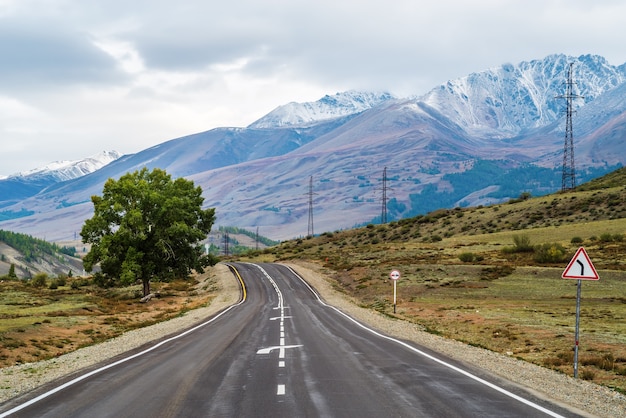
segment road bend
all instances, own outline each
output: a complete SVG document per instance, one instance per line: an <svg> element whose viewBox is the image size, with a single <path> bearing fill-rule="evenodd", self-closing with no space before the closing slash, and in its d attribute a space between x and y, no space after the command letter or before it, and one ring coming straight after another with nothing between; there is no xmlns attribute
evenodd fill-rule
<svg viewBox="0 0 626 418"><path fill-rule="evenodd" d="M388 337L367 327L325 303L295 271L284 265L232 263L233 274L241 280L244 291L240 302L193 328L67 381L51 385L2 405L0 416L33 417L361 417L575 417L574 413L536 397L518 387L475 370L469 371L461 365L417 345Z"/></svg>

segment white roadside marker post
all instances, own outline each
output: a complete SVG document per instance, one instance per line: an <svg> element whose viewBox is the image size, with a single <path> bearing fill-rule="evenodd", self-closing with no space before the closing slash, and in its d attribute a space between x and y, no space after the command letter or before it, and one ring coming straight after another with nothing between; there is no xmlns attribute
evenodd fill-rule
<svg viewBox="0 0 626 418"><path fill-rule="evenodd" d="M393 299L394 315L396 312L396 303L397 297L396 299L397 294L396 287L398 279L399 281L400 276L400 272L396 270L392 270L390 274L390 278L393 282Z"/></svg>

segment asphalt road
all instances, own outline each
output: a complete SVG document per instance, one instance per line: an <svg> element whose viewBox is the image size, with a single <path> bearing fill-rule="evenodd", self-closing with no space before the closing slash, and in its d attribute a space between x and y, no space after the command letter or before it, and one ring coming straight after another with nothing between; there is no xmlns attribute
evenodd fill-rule
<svg viewBox="0 0 626 418"><path fill-rule="evenodd" d="M119 360L63 384L47 387L39 392L4 405L0 416L31 417L396 417L517 417L574 416L571 412L536 398L512 385L465 370L453 362L414 345L392 339L368 329L322 301L297 275L285 266L270 264L257 265L236 263L234 267L245 283L245 295L243 301L181 336L168 339L147 350L134 353L132 357Z"/></svg>

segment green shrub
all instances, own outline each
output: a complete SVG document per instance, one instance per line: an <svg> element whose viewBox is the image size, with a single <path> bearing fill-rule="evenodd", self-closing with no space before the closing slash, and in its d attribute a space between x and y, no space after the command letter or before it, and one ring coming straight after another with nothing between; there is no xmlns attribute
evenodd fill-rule
<svg viewBox="0 0 626 418"><path fill-rule="evenodd" d="M65 286L67 283L67 275L63 274L59 274L57 277L56 282L58 286Z"/></svg>
<svg viewBox="0 0 626 418"><path fill-rule="evenodd" d="M575 244L579 244L583 243L583 239L580 237L576 236L571 239L570 243Z"/></svg>
<svg viewBox="0 0 626 418"><path fill-rule="evenodd" d="M465 263L473 262L475 260L475 256L473 253L469 252L464 252L459 255L459 260Z"/></svg>
<svg viewBox="0 0 626 418"><path fill-rule="evenodd" d="M48 277L46 273L37 273L31 280L31 284L32 286L37 288L41 288L46 286L47 279Z"/></svg>
<svg viewBox="0 0 626 418"><path fill-rule="evenodd" d="M514 251L517 252L533 252L534 249L530 242L530 237L527 235L523 234L521 235L514 235L513 237L514 247Z"/></svg>
<svg viewBox="0 0 626 418"><path fill-rule="evenodd" d="M557 243L547 243L542 245L536 246L534 249L534 260L539 263L553 263L560 262L564 260L566 250L561 244Z"/></svg>
<svg viewBox="0 0 626 418"><path fill-rule="evenodd" d="M604 243L613 241L613 238L612 234L608 233L604 233L600 235L599 240L599 241Z"/></svg>

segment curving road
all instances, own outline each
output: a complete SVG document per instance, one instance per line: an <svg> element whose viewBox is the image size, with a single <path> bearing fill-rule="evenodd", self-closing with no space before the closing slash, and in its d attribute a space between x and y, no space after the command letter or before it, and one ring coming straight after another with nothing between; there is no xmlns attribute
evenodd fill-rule
<svg viewBox="0 0 626 418"><path fill-rule="evenodd" d="M46 392L11 401L2 406L0 416L31 417L381 417L508 417L577 416L566 410L538 399L514 386L463 370L460 366L416 346L389 338L365 327L321 301L317 295L294 271L283 265L235 263L232 271L245 285L241 302L191 330L58 386L45 388Z"/></svg>

